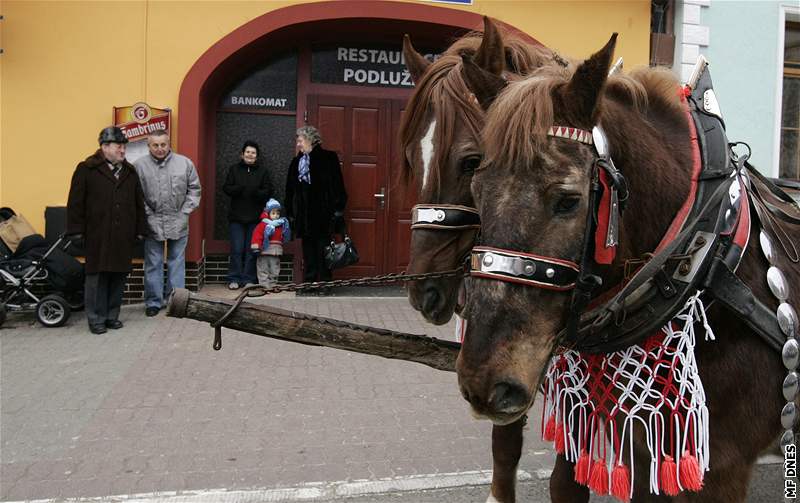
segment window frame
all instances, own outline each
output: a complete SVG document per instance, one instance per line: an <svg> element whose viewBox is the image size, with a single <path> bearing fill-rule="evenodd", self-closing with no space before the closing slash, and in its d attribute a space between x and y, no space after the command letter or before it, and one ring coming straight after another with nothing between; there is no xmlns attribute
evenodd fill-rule
<svg viewBox="0 0 800 503"><path fill-rule="evenodd" d="M787 67L784 55L786 35L787 31L791 25L800 25L800 7L781 5L780 8L777 55L777 64L775 107L775 120L773 140L773 159L770 176L778 178L781 172L781 143L783 127L783 82L784 76L788 75L800 77L800 69L794 65ZM800 167L799 169L795 179L800 179Z"/></svg>

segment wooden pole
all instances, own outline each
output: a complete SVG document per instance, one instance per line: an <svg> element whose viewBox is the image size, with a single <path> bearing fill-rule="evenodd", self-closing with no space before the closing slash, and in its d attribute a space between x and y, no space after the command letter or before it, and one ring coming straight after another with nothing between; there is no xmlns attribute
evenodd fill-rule
<svg viewBox="0 0 800 503"><path fill-rule="evenodd" d="M417 362L439 370L454 371L460 344L429 337L354 324L332 319L313 316L304 313L244 302L224 323L223 327L262 336L306 344L329 347L388 358ZM167 316L179 318L188 318L209 323L220 319L235 302L192 293L184 289L176 289L169 302ZM210 327L208 335L210 340L214 330Z"/></svg>

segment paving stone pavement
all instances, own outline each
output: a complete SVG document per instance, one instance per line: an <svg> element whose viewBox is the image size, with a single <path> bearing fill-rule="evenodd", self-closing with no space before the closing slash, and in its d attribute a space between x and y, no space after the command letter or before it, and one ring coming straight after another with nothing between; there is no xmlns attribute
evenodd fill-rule
<svg viewBox="0 0 800 503"><path fill-rule="evenodd" d="M44 329L25 316L12 316L0 332L0 500L84 497L223 488L234 489L285 487L313 481L339 481L491 469L490 423L473 420L457 389L455 375L412 363L383 359L332 349L311 347L226 330L222 352L212 351L212 332L208 324L164 317L146 318L142 306L127 306L121 315L125 328L102 335L89 334L83 313L76 313L65 328ZM452 339L453 326L433 327L412 310L404 298L319 298L284 295L264 301L280 307L382 327ZM535 411L519 468L533 474L552 465L551 452L536 438ZM230 292L215 288L211 293L231 296Z"/></svg>

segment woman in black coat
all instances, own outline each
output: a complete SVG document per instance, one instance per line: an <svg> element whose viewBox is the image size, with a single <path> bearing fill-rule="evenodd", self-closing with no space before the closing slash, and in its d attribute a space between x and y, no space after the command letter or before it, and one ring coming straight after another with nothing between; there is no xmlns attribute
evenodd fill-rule
<svg viewBox="0 0 800 503"><path fill-rule="evenodd" d="M304 263L304 281L326 281L331 279L331 271L324 266L324 248L329 242L335 224L343 224L343 216L347 199L339 159L336 152L323 149L321 145L322 140L317 129L309 125L297 129L297 146L299 153L291 162L287 176L285 206L296 236L302 238Z"/></svg>
<svg viewBox="0 0 800 503"><path fill-rule="evenodd" d="M256 265L256 256L250 252L249 245L253 231L258 223L263 209L267 201L274 196L273 189L268 170L258 162L259 148L258 144L252 141L246 141L242 147L241 160L229 168L223 188L224 193L231 197L229 213L230 245L230 256L228 280L228 289L235 290L247 284L257 284Z"/></svg>

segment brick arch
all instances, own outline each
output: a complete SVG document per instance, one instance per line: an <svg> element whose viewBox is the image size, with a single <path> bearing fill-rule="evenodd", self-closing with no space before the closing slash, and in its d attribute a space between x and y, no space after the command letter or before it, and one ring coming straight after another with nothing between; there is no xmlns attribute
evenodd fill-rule
<svg viewBox="0 0 800 503"><path fill-rule="evenodd" d="M416 44L438 44L473 29L482 29L482 16L469 11L405 2L381 1L338 0L325 2L299 4L271 11L241 26L212 45L193 65L182 82L179 94L178 125L177 140L181 153L196 161L202 180L207 180L215 159L215 114L217 99L232 80L232 75L242 75L242 69L250 68L266 54L275 53L297 45L298 40L334 42L337 34L358 33L367 42L388 41L386 37L391 34L396 44L402 33L410 33ZM202 244L206 227L205 220L213 217L213 208L204 203L201 210L192 214L190 239L187 248L187 260L198 261L202 256ZM506 24L507 29L534 43L539 43L528 35ZM207 185L204 191L207 195L213 188ZM204 202L210 202L212 198L205 197Z"/></svg>

